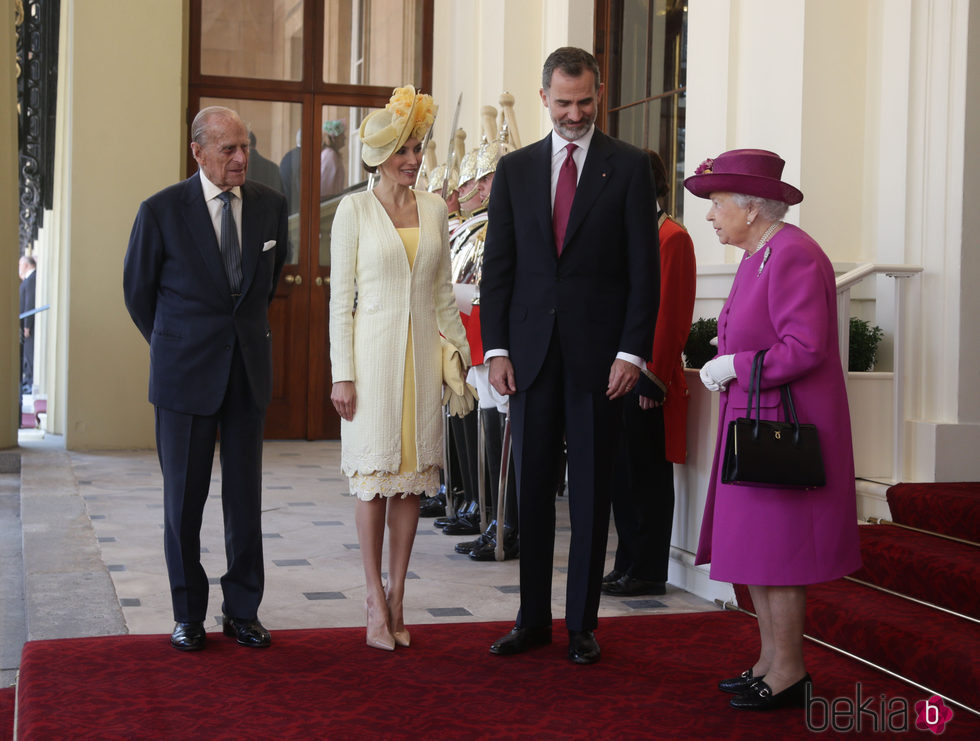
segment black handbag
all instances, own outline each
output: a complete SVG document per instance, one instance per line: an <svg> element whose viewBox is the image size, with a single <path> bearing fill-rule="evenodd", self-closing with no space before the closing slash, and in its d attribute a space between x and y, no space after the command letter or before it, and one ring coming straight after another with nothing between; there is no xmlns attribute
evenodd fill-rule
<svg viewBox="0 0 980 741"><path fill-rule="evenodd" d="M799 423L788 384L780 387L786 422L761 419L761 382L763 359L766 351L762 350L755 355L750 380L747 408L749 416L729 422L721 479L726 484L783 488L813 488L825 485L825 473L816 425ZM756 404L755 418L752 417L753 396Z"/></svg>

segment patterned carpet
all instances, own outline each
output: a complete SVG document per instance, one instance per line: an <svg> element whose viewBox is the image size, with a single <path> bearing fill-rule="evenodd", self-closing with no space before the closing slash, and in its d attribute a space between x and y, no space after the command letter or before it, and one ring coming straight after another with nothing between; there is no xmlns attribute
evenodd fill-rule
<svg viewBox="0 0 980 741"><path fill-rule="evenodd" d="M755 620L736 611L601 619L597 636L604 652L596 666L575 666L567 660L563 623L555 622L555 643L519 656L495 657L486 652L490 642L511 627L506 623L433 624L412 626L412 647L390 653L366 648L362 628L278 631L269 650L244 649L218 634L210 634L205 651L186 655L172 650L163 635L133 635L31 642L25 647L18 686L20 739L85 738L114 739L613 739L800 738L833 722L850 737L880 738L885 722L894 731L915 730L916 704L927 698L909 686L809 642L805 653L818 699L809 709L756 713L734 710L715 686L718 680L738 673L752 663L757 644ZM957 709L943 734L945 738L980 738L980 719ZM9 721L0 704L0 727L9 729ZM870 697L863 715L856 707ZM833 718L821 709L834 707Z"/></svg>

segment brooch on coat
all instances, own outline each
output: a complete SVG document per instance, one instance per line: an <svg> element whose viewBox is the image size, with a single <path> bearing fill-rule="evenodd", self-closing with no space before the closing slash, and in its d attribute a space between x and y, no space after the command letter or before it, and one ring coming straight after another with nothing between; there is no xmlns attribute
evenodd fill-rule
<svg viewBox="0 0 980 741"><path fill-rule="evenodd" d="M771 254L771 248L767 245L758 269L757 276L761 276L764 267Z"/></svg>

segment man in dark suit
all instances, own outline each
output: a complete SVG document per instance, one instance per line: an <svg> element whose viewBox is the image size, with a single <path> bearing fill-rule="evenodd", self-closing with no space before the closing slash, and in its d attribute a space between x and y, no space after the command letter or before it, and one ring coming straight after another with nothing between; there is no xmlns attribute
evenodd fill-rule
<svg viewBox="0 0 980 741"><path fill-rule="evenodd" d="M256 147L256 138L254 132L249 131L249 138L250 147L249 154L249 161L246 179L264 184L280 193L284 193L284 188L279 168L276 164L262 155Z"/></svg>
<svg viewBox="0 0 980 741"><path fill-rule="evenodd" d="M200 172L142 202L132 230L124 266L124 296L133 321L150 345L149 401L155 405L157 448L164 480L165 548L176 625L170 641L179 651L204 648L209 582L200 561L200 528L211 475L215 443L220 430L222 494L227 570L221 578L223 632L245 646L266 647L272 639L256 617L264 586L261 522L261 467L264 415L272 393L272 359L268 311L285 258L287 234L287 204L282 194L246 179L249 151L248 131L235 111L221 107L204 108L193 121L191 149Z"/></svg>
<svg viewBox="0 0 980 741"><path fill-rule="evenodd" d="M31 315L21 319L21 388L23 393L31 393L33 388L34 344L34 337L35 315ZM35 310L36 282L36 259L31 256L22 256L19 261L19 273L21 280L19 291L20 314Z"/></svg>
<svg viewBox="0 0 980 741"><path fill-rule="evenodd" d="M561 465L563 437L567 445L569 510L572 528L567 577L566 623L569 633L569 659L587 665L600 659L595 634L609 523L611 465L618 440L621 398L634 387L652 344L659 294L659 263L654 193L649 162L642 151L603 134L593 126L602 90L596 60L585 50L567 47L553 51L544 65L540 95L552 118L553 131L542 140L505 156L498 164L491 199L480 294L483 344L490 364L490 383L502 394L511 395L512 430L519 501L521 606L514 629L491 646L491 654L512 655L551 642L551 590L555 519L555 476Z"/></svg>

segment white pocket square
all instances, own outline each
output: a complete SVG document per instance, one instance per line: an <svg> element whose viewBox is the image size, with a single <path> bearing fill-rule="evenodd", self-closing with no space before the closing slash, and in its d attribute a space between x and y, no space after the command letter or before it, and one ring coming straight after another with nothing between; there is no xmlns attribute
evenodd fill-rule
<svg viewBox="0 0 980 741"><path fill-rule="evenodd" d="M262 249L263 252L269 251L275 247L277 243L276 240L269 240L264 243Z"/></svg>

